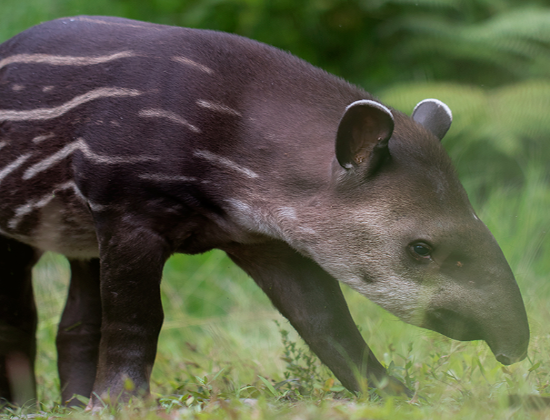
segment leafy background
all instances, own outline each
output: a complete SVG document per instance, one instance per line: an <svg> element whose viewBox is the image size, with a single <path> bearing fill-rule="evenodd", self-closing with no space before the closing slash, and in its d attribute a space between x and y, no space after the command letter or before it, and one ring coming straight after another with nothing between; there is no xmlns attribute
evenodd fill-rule
<svg viewBox="0 0 550 420"><path fill-rule="evenodd" d="M392 106L409 113L417 102L431 96L445 101L453 111L454 123L444 142L476 209L497 238L515 273L526 303L532 331L530 354L526 361L505 369L497 363L483 343L459 343L402 323L346 288L345 292L355 318L372 348L385 364L425 398L411 404L398 399L366 402L348 395L344 401L327 373L308 366L299 339L278 330L289 328L257 288L218 251L197 257L175 256L166 267L162 290L167 315L153 377L153 389L172 418L202 415L206 418L279 418L283 416L305 418L546 418L547 410L532 410L526 402L510 406L508 394L546 395L550 388L550 310L550 235L550 167L550 7L541 0L143 0L2 0L0 7L0 42L41 21L77 14L114 15L160 23L233 32L275 45L367 89ZM41 321L39 363L40 393L45 413L67 414L55 406L58 396L53 339L68 277L67 263L59 256L47 255L35 271ZM243 397L254 397L254 406L242 405ZM142 410L140 416L157 415L155 409ZM280 320L279 329L272 320Z"/></svg>

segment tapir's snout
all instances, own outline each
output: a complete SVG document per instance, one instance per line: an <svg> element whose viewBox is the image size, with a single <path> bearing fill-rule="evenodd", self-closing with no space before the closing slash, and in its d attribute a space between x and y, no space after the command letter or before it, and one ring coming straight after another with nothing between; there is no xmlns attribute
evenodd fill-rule
<svg viewBox="0 0 550 420"><path fill-rule="evenodd" d="M498 361L506 366L521 361L526 357L530 337L528 321L523 301L513 275L511 281L504 284L497 292L487 293L482 290L474 290L468 304L451 299L443 306L441 300L425 310L422 326L457 340L463 341L482 340L486 341Z"/></svg>
<svg viewBox="0 0 550 420"><path fill-rule="evenodd" d="M500 288L485 299L489 303L485 306L480 306L475 319L480 326L482 333L482 339L486 341L498 361L506 366L520 361L526 358L530 337L529 325L527 315L522 297L518 286L510 269L508 280L502 284Z"/></svg>
<svg viewBox="0 0 550 420"><path fill-rule="evenodd" d="M498 361L505 365L509 365L521 361L527 356L527 352L530 336L527 321L527 316L523 317L521 313L518 320L517 325L498 325L503 324L496 319L493 324L488 320L479 320L473 317L463 315L455 311L442 308L437 309L428 310L425 315L423 327L436 331L451 338L462 341L485 340L488 344Z"/></svg>
<svg viewBox="0 0 550 420"><path fill-rule="evenodd" d="M505 365L510 365L514 363L516 363L523 360L527 355L527 351L526 349L522 355L518 357L512 358L504 354L500 353L494 357L501 363Z"/></svg>
<svg viewBox="0 0 550 420"><path fill-rule="evenodd" d="M526 314L525 314L517 325L510 325L508 328L502 327L492 334L484 338L499 362L505 365L509 365L520 361L526 358L530 337L529 328Z"/></svg>

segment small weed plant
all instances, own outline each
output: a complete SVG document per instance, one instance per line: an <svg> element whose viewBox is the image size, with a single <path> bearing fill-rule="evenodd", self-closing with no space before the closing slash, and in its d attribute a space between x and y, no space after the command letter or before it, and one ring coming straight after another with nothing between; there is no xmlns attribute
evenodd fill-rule
<svg viewBox="0 0 550 420"><path fill-rule="evenodd" d="M327 367L322 364L314 353L303 344L293 340L290 335L290 332L283 327L279 321L275 321L280 335L283 347L283 354L282 359L286 364L284 372L284 380L272 383L262 376L259 377L271 394L279 399L285 400L296 401L306 399L323 399L329 394L336 398L351 395L334 377Z"/></svg>

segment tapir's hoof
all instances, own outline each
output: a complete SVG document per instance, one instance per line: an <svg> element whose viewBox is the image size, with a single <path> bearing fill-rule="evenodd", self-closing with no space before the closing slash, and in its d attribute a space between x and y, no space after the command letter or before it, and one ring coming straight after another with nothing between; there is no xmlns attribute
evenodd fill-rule
<svg viewBox="0 0 550 420"><path fill-rule="evenodd" d="M86 412L89 412L93 414L97 414L104 409L106 405L99 398L95 398L91 397L85 409Z"/></svg>

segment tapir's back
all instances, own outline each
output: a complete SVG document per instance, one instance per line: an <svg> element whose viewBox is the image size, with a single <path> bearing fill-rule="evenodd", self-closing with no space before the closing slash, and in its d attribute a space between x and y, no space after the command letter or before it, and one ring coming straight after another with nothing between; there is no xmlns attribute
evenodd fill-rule
<svg viewBox="0 0 550 420"><path fill-rule="evenodd" d="M318 161L332 159L335 129L343 109L354 100L367 97L366 93L280 50L240 37L213 31L194 30L104 17L75 17L48 22L23 32L0 46L0 229L4 234L41 248L78 256L89 256L97 253L94 229L88 206L114 204L130 209L149 200L148 190L171 188L169 196L174 194L173 182L180 182L177 199L181 202L199 202L198 206L215 208L216 188L235 189L243 179L248 182L247 172L228 168L225 159L251 171L270 166L277 160L280 173L293 174L296 185L317 184L316 171L324 176L324 167L318 164L305 167L303 156L315 155ZM231 176L242 177L228 182Z"/></svg>
<svg viewBox="0 0 550 420"><path fill-rule="evenodd" d="M255 75L247 70L252 65L260 67L258 60L245 60L239 50L239 43L262 46L246 39L211 31L203 31L137 22L119 18L97 17L76 17L48 22L25 31L0 46L0 72L1 77L0 118L5 132L8 125L18 125L9 134L24 137L22 130L33 130L33 135L47 136L54 125L56 137L81 135L84 128L93 130L96 138L102 129L109 133L109 139L99 143L106 154L115 154L109 147L126 149L115 137L122 138L131 134L133 149L161 147L163 142L151 143L162 136L157 125L150 127L156 116L178 125L183 137L190 138L200 130L198 126L207 114L202 109L223 104L226 114L236 115L240 93ZM135 138L137 132L142 134L141 138Z"/></svg>

